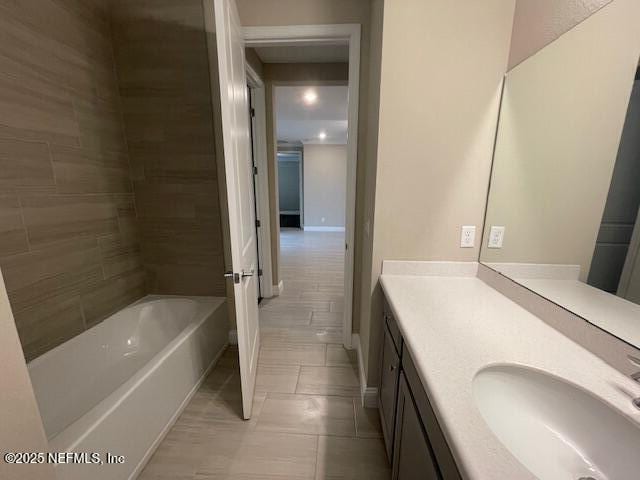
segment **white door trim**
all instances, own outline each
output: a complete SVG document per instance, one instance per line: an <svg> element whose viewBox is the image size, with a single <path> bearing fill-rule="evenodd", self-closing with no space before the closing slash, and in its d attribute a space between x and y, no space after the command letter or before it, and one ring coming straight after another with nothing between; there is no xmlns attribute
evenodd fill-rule
<svg viewBox="0 0 640 480"><path fill-rule="evenodd" d="M345 244L345 278L344 299L345 303L343 327L343 343L346 348L352 348L353 277L354 259L354 242L357 162L358 128L360 52L361 28L360 24L330 24L326 25L305 25L244 27L245 44L249 47L261 46L325 44L334 44L338 42L347 42L349 46L348 113L348 136L347 149L348 155L347 174Z"/></svg>
<svg viewBox="0 0 640 480"><path fill-rule="evenodd" d="M263 297L268 298L274 297L271 250L271 236L269 195L266 138L266 95L264 83L257 72L246 62L247 80L254 94L254 103L253 107L255 111L254 134L255 138L254 147L255 160L258 171L256 178L257 188L256 195L258 215L261 225L259 229L259 249L262 272L260 283Z"/></svg>

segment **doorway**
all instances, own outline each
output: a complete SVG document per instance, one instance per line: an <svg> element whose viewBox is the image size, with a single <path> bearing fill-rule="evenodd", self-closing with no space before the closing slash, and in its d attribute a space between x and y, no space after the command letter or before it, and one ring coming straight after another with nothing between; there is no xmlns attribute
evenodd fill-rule
<svg viewBox="0 0 640 480"><path fill-rule="evenodd" d="M343 299L342 312L335 312L340 313L342 326L342 344L348 349L352 348L352 326L354 243L355 201L357 158L357 136L359 92L360 46L360 25L352 24L342 25L315 25L268 27L244 27L245 46L251 48L296 46L301 47L316 47L329 45L340 46L346 51L348 73L346 82L347 92L347 140L344 146L346 153L345 218L342 231L332 232L340 234L344 237L340 242L340 250L344 252L342 283L340 287ZM279 278L279 249L272 248L273 286L273 294L276 295L290 287ZM300 222L302 227L323 227L323 225L309 225L308 219L304 218L303 208ZM304 176L304 154L301 168ZM326 225L327 231L332 227L337 228L332 225ZM297 82L307 86L309 82ZM272 224L272 240L275 227Z"/></svg>
<svg viewBox="0 0 640 480"><path fill-rule="evenodd" d="M302 151L298 150L291 151L277 151L279 211L280 228L295 228L299 229L303 228L304 222L304 212L303 170Z"/></svg>

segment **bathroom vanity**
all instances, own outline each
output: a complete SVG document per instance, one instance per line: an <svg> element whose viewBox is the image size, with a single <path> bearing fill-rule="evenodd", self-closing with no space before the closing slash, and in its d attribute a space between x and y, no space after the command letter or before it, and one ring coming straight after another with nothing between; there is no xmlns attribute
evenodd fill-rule
<svg viewBox="0 0 640 480"><path fill-rule="evenodd" d="M632 479L640 470L637 448L640 443L640 410L633 403L640 395L640 385L555 329L477 277L478 263L414 262L385 262L381 282L386 300L379 407L385 441L391 462L394 480L420 479L469 480L590 478L595 480Z"/></svg>
<svg viewBox="0 0 640 480"><path fill-rule="evenodd" d="M403 349L403 338L389 304L385 300L384 313L384 329L381 377L379 400L379 411L388 457L393 466L393 479L460 479L457 468L429 401L428 396L421 382L408 349Z"/></svg>

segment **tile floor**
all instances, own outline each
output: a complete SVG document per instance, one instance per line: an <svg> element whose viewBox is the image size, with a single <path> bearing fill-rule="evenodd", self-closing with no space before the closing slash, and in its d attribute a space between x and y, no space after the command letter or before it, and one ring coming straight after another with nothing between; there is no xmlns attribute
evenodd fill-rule
<svg viewBox="0 0 640 480"><path fill-rule="evenodd" d="M241 420L241 400L237 353L234 348L229 348L174 425L140 476L141 480L197 480L316 479L389 480L390 473L382 439L377 410L361 408L355 355L342 347L342 297L344 237L342 233L307 232L284 230L281 236L281 272L285 287L282 296L262 302L260 313L262 347L260 355L253 418L248 421Z"/></svg>

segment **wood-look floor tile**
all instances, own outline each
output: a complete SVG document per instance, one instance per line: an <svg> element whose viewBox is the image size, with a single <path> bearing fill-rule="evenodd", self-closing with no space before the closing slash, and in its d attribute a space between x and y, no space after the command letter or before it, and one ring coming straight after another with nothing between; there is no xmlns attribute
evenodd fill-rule
<svg viewBox="0 0 640 480"><path fill-rule="evenodd" d="M261 326L306 326L311 323L312 311L311 309L284 307L285 308L259 309L259 320Z"/></svg>
<svg viewBox="0 0 640 480"><path fill-rule="evenodd" d="M327 347L326 366L357 366L357 352L354 350L346 350L343 345L329 344Z"/></svg>
<svg viewBox="0 0 640 480"><path fill-rule="evenodd" d="M276 344L269 344L263 341L261 348L259 360L259 365L324 365L325 361L326 349L325 345L321 344L289 344L284 342Z"/></svg>
<svg viewBox="0 0 640 480"><path fill-rule="evenodd" d="M341 327L311 327L266 327L261 329L261 337L263 345L275 345L285 343L338 343L343 340Z"/></svg>
<svg viewBox="0 0 640 480"><path fill-rule="evenodd" d="M309 434L355 436L355 422L353 404L353 400L349 398L324 396L268 394L261 411L260 417L255 430L262 431Z"/></svg>
<svg viewBox="0 0 640 480"><path fill-rule="evenodd" d="M366 410L359 406L360 396L355 353L342 347L341 297L335 284L341 278L343 246L340 234L309 234L297 231L284 231L282 267L285 287L304 277L304 288L290 288L289 294L263 301L259 309L262 319L283 310L294 316L288 325L261 327L261 347L252 420L242 421L242 403L237 347L228 349L173 427L185 433L185 445L194 445L192 450L183 450L183 458L175 447L151 462L144 475L160 474L162 465L178 479L205 480L363 479L389 479L390 475L382 439L378 438L379 426L376 410ZM311 325L296 325L296 315L307 316L311 310ZM308 295L321 295L325 300L302 300L304 292ZM144 480L167 478L148 476ZM194 462L199 464L192 475Z"/></svg>
<svg viewBox="0 0 640 480"><path fill-rule="evenodd" d="M344 318L344 314L340 312L322 312L314 311L311 318L311 326L334 326L339 327L343 325Z"/></svg>
<svg viewBox="0 0 640 480"><path fill-rule="evenodd" d="M297 308L305 310L310 309L314 312L329 312L330 306L330 302L326 301L316 301L302 300L298 298L293 298L293 299L280 296L271 299L267 299L262 302L260 306L260 310L267 310L285 308Z"/></svg>
<svg viewBox="0 0 640 480"><path fill-rule="evenodd" d="M196 472L207 452L205 443L197 431L177 427L171 429L151 458L138 478L142 480L192 480Z"/></svg>
<svg viewBox="0 0 640 480"><path fill-rule="evenodd" d="M317 464L315 480L335 479L368 480L389 480L391 474L383 444L380 439L370 439L324 436L319 437Z"/></svg>
<svg viewBox="0 0 640 480"><path fill-rule="evenodd" d="M334 395L352 397L360 395L359 380L354 367L331 367L303 366L301 369L296 393L326 395Z"/></svg>
<svg viewBox="0 0 640 480"><path fill-rule="evenodd" d="M336 301L331 301L330 304L330 312L344 313L344 308L345 308L344 304L344 300L338 300Z"/></svg>
<svg viewBox="0 0 640 480"><path fill-rule="evenodd" d="M256 386L256 392L283 393L294 393L297 385L300 367L296 365L276 365L260 364L257 369Z"/></svg>
<svg viewBox="0 0 640 480"><path fill-rule="evenodd" d="M225 479L242 480L285 479L296 480L314 479L318 437L313 435L304 435L254 431L252 432L228 432L228 434L212 437L207 445L207 454L198 468L194 479L201 480Z"/></svg>
<svg viewBox="0 0 640 480"><path fill-rule="evenodd" d="M360 396L353 399L354 403L356 424L356 436L362 438L382 438L382 433L379 414L377 408L366 408L362 406L362 402Z"/></svg>

